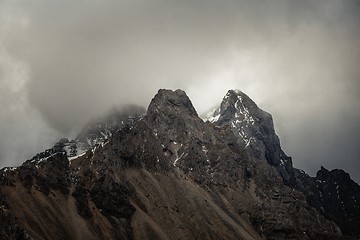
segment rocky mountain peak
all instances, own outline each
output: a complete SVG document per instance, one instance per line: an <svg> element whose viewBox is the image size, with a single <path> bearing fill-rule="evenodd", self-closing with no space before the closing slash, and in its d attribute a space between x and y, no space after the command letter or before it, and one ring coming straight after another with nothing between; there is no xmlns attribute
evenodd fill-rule
<svg viewBox="0 0 360 240"><path fill-rule="evenodd" d="M275 166L286 183L290 185L294 185L294 174L292 171L292 159L286 155L281 148L279 139L275 132L272 116L268 113L260 109L246 94L239 90L229 90L223 99L219 107L212 111L205 120L211 121L212 122L219 126L229 126L236 137L239 145L246 150L255 158L267 161L270 165Z"/></svg>
<svg viewBox="0 0 360 240"><path fill-rule="evenodd" d="M128 106L119 107L111 109L105 116L95 119L91 120L82 130L75 140L78 142L84 143L88 147L93 147L97 144L103 143L112 136L113 133L121 129L126 125L132 124L139 118L145 114L146 108L135 105L126 105Z"/></svg>
<svg viewBox="0 0 360 240"><path fill-rule="evenodd" d="M268 113L262 110L245 94L238 90L229 90L218 108L211 112L206 119L214 123L219 126L229 126L238 140L238 144L256 159L265 160L271 165L275 167L283 179L285 184L291 187L302 191L305 195L309 204L324 214L327 218L336 222L346 234L359 236L359 232L355 226L360 224L360 187L350 177L348 173L337 169L330 171L323 167L319 170L314 178L309 176L303 171L293 168L292 159L285 154L280 145L280 141L275 132L272 116Z"/></svg>
<svg viewBox="0 0 360 240"><path fill-rule="evenodd" d="M316 179L323 180L332 180L347 181L351 180L352 181L349 174L346 172L340 169L335 169L330 171L325 168L322 165L321 168L317 173L316 175Z"/></svg>
<svg viewBox="0 0 360 240"><path fill-rule="evenodd" d="M329 173L329 169L328 171L325 167L321 166L319 171L317 172L325 173Z"/></svg>
<svg viewBox="0 0 360 240"><path fill-rule="evenodd" d="M218 120L217 119L217 124L221 125L224 124L230 120L236 118L249 124L254 125L255 121L251 113L258 110L258 107L246 94L239 90L229 90L225 96L220 106L218 114L221 113Z"/></svg>
<svg viewBox="0 0 360 240"><path fill-rule="evenodd" d="M320 203L320 211L323 211L325 216L329 219L336 222L338 224L345 234L353 235L359 237L360 235L360 230L358 226L360 226L360 186L351 179L348 173L340 169L328 170L323 167L321 167L314 178L316 187L312 191Z"/></svg>
<svg viewBox="0 0 360 240"><path fill-rule="evenodd" d="M180 90L172 91L173 90L160 89L151 102L148 108L147 115L158 114L164 113L169 114L175 113L178 111L185 111L185 113L197 117L197 113L192 103L184 91Z"/></svg>
<svg viewBox="0 0 360 240"><path fill-rule="evenodd" d="M275 133L271 115L263 111L248 97L240 91L230 90L217 110L219 116L216 121L206 122L199 118L190 100L183 91L160 90L151 102L146 114L135 117L130 113L101 121L94 121L74 140L63 139L51 149L39 154L19 167L13 169L7 168L0 170L0 235L9 238L20 234L16 239L71 239L75 237L87 239L223 239L247 239L251 240L270 239L302 239L306 240L325 239L349 239L342 235L337 225L329 220L336 220L339 227L345 216L352 220L348 233L353 236L359 214L355 210L360 199L351 191L360 192L350 181L336 180L344 174L340 171L329 171L322 169L319 174L319 179L311 178L303 172L292 168L291 160L281 149L279 140ZM306 188L297 188L311 196L315 196L317 212L305 199L303 194L291 187L293 169ZM76 156L69 161L69 154L81 143L90 147L84 155ZM352 203L355 208L349 208L341 202ZM341 226L344 232L348 228Z"/></svg>
<svg viewBox="0 0 360 240"><path fill-rule="evenodd" d="M54 146L39 153L29 160L32 163L36 165L45 161L46 161L57 154L61 154L71 161L85 155L89 150L93 150L99 146L102 146L107 143L114 133L115 133L126 126L131 126L146 113L145 108L135 105L128 105L120 108L114 108L102 117L92 120L87 124L84 127L75 139L70 140L66 138L60 139Z"/></svg>

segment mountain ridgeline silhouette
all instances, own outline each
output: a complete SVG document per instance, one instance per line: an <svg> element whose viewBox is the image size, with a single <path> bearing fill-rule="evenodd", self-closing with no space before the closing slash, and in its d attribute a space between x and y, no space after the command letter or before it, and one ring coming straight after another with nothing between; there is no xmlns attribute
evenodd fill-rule
<svg viewBox="0 0 360 240"><path fill-rule="evenodd" d="M271 115L260 109L243 91L229 90L219 107L200 118L185 92L181 90L174 91L161 89L152 100L147 110L133 106L121 112L117 111L87 125L75 140L62 139L52 148L40 153L17 168L3 168L0 173L0 239L210 239L355 239L360 237L360 187L342 170L329 171L322 167L314 178L293 167L291 157L287 156L281 148L279 139L275 132Z"/></svg>

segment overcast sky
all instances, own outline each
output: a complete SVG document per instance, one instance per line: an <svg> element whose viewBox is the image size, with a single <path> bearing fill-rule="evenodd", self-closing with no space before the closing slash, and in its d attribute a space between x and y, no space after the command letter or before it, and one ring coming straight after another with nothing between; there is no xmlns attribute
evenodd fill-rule
<svg viewBox="0 0 360 240"><path fill-rule="evenodd" d="M159 88L185 89L200 114L221 102L228 89L239 89L245 92L262 108L272 114L285 152L293 157L294 165L313 175L322 165L329 169L342 168L351 173L352 177L360 183L360 127L360 1L356 0L232 0L227 1L205 0L178 1L166 0L110 0L106 1L86 0L58 1L46 0L0 0L0 167L18 165L36 153L53 144L59 137L72 135L90 118L100 115L112 106L134 103L146 106Z"/></svg>

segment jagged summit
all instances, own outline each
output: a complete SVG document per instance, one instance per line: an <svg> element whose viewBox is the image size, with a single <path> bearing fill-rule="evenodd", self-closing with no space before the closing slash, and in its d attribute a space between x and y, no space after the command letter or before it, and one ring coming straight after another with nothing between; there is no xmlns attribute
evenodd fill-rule
<svg viewBox="0 0 360 240"><path fill-rule="evenodd" d="M250 124L254 124L254 120L249 114L248 109L259 109L255 102L252 101L246 94L239 90L229 90L223 99L220 105L213 110L208 113L204 119L211 122L215 122L219 125L226 124L229 120L240 117L244 120Z"/></svg>
<svg viewBox="0 0 360 240"><path fill-rule="evenodd" d="M210 121L219 126L229 126L238 140L238 144L252 156L258 159L265 160L271 165L275 167L287 185L304 193L310 205L322 213L328 218L336 222L346 234L359 236L359 232L355 226L360 223L360 189L358 185L352 181L349 175L342 170L335 170L329 171L322 166L315 177L310 177L304 172L293 167L291 158L287 156L281 148L279 139L275 132L272 117L270 114L262 110L244 93L238 90L229 90L218 108L212 111L205 120ZM348 190L338 191L339 188Z"/></svg>
<svg viewBox="0 0 360 240"><path fill-rule="evenodd" d="M179 89L175 91L163 89L162 90L161 88L152 100L148 108L147 114L149 115L154 114L158 114L167 112L169 113L174 112L174 109L181 109L186 110L187 114L191 115L192 116L198 116L196 111L192 103L188 97L185 92Z"/></svg>
<svg viewBox="0 0 360 240"><path fill-rule="evenodd" d="M238 90L234 91L235 90L229 90L222 102L219 109L219 113L220 115L217 124L221 125L225 124L234 119L238 121L244 122L246 124L255 125L255 120L250 112L253 113L260 110L256 104L244 93Z"/></svg>
<svg viewBox="0 0 360 240"><path fill-rule="evenodd" d="M351 180L350 175L343 170L341 169L334 169L330 171L324 167L322 165L321 168L316 174L316 178L318 179L329 180L332 178L336 178L335 179L340 181L341 180L347 180L345 181Z"/></svg>
<svg viewBox="0 0 360 240"><path fill-rule="evenodd" d="M122 107L114 108L110 111L104 116L93 120L88 123L82 130L78 136L76 137L75 141L87 144L86 147L90 148L95 146L96 144L100 144L105 142L111 137L113 133L119 130L125 126L134 123L135 121L146 113L146 108L135 105L128 105Z"/></svg>
<svg viewBox="0 0 360 240"><path fill-rule="evenodd" d="M84 155L90 150L95 148L100 145L104 145L110 139L113 134L126 126L134 124L139 118L145 114L146 110L145 108L135 105L128 105L120 108L114 108L104 116L92 120L87 124L84 127L75 139L70 140L66 138L60 140L52 147L34 156L30 161L33 162L42 162L58 153L65 154L70 161Z"/></svg>
<svg viewBox="0 0 360 240"><path fill-rule="evenodd" d="M281 148L279 139L275 132L272 116L268 113L260 109L246 94L239 90L229 90L218 108L214 110L208 119L215 124L219 126L230 126L237 139L239 145L251 153L251 155L258 159L265 160L271 165L276 167L286 183L294 185L294 175L292 171L292 162L291 158L287 156Z"/></svg>
<svg viewBox="0 0 360 240"><path fill-rule="evenodd" d="M297 188L304 193L310 205L317 209L322 214L339 225L344 234L359 237L360 235L360 186L350 178L349 174L342 170L336 169L329 171L321 165L321 169L317 173L315 177L311 177L302 171L295 169L295 173L297 182Z"/></svg>
<svg viewBox="0 0 360 240"><path fill-rule="evenodd" d="M357 190L358 185L348 188L352 184L346 179L341 183L343 173L335 171L324 172L321 179L311 178L302 171L292 168L291 160L281 149L279 140L275 133L271 115L261 110L250 98L240 91L230 90L219 107L216 121L206 122L199 118L187 94L180 90L173 91L161 89L152 100L145 115L135 117L117 115L108 121L94 121L74 141L62 140L53 148L26 162L17 169L0 169L0 236L10 239L70 239L74 238L95 239L198 239L245 239L249 240L272 239L277 240L296 239L301 240L334 239L345 240L337 225L330 220L341 222L344 216L349 216L351 208L340 204L348 199L360 202L360 196L352 193ZM84 155L73 158L68 153L69 144L77 144L81 142L90 147ZM355 220L350 222L349 234L354 235L358 216L352 216ZM329 202L334 196L339 198L334 208ZM331 185L331 198L321 197L328 190ZM346 211L334 215L331 209L341 210L343 206ZM315 196L315 201L311 203L311 196ZM306 202L303 193L308 194ZM295 180L291 172L296 173ZM335 177L326 177L334 173Z"/></svg>

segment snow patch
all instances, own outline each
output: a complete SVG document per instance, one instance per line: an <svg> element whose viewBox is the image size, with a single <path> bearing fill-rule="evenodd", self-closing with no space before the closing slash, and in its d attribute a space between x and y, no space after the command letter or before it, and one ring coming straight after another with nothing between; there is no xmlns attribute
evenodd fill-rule
<svg viewBox="0 0 360 240"><path fill-rule="evenodd" d="M68 157L68 159L71 160L69 161L74 160L85 155L87 153L85 152L84 152L80 154L72 157Z"/></svg>
<svg viewBox="0 0 360 240"><path fill-rule="evenodd" d="M36 164L38 164L48 160L50 158L58 154L58 152L55 153L50 155L46 157L36 160L35 159L30 162L36 162Z"/></svg>
<svg viewBox="0 0 360 240"><path fill-rule="evenodd" d="M220 117L220 111L219 107L217 107L208 112L205 116L201 117L204 122L208 121L212 123L217 122Z"/></svg>
<svg viewBox="0 0 360 240"><path fill-rule="evenodd" d="M173 166L175 166L175 168L178 161L179 160L184 156L184 152L179 156L181 157L177 156L177 157L174 161ZM177 155L177 154L176 153L176 155Z"/></svg>
<svg viewBox="0 0 360 240"><path fill-rule="evenodd" d="M178 152L178 150L184 145L182 144L181 143L179 147L177 142L173 142L174 146L173 145L174 149L174 150L176 158L173 163L173 166L177 167L176 166L177 162L184 156L185 152L183 152L179 157Z"/></svg>
<svg viewBox="0 0 360 240"><path fill-rule="evenodd" d="M4 173L13 171L17 169L17 167L5 167L3 170Z"/></svg>
<svg viewBox="0 0 360 240"><path fill-rule="evenodd" d="M205 154L206 156L209 150L205 147L207 146L202 146L202 150Z"/></svg>

